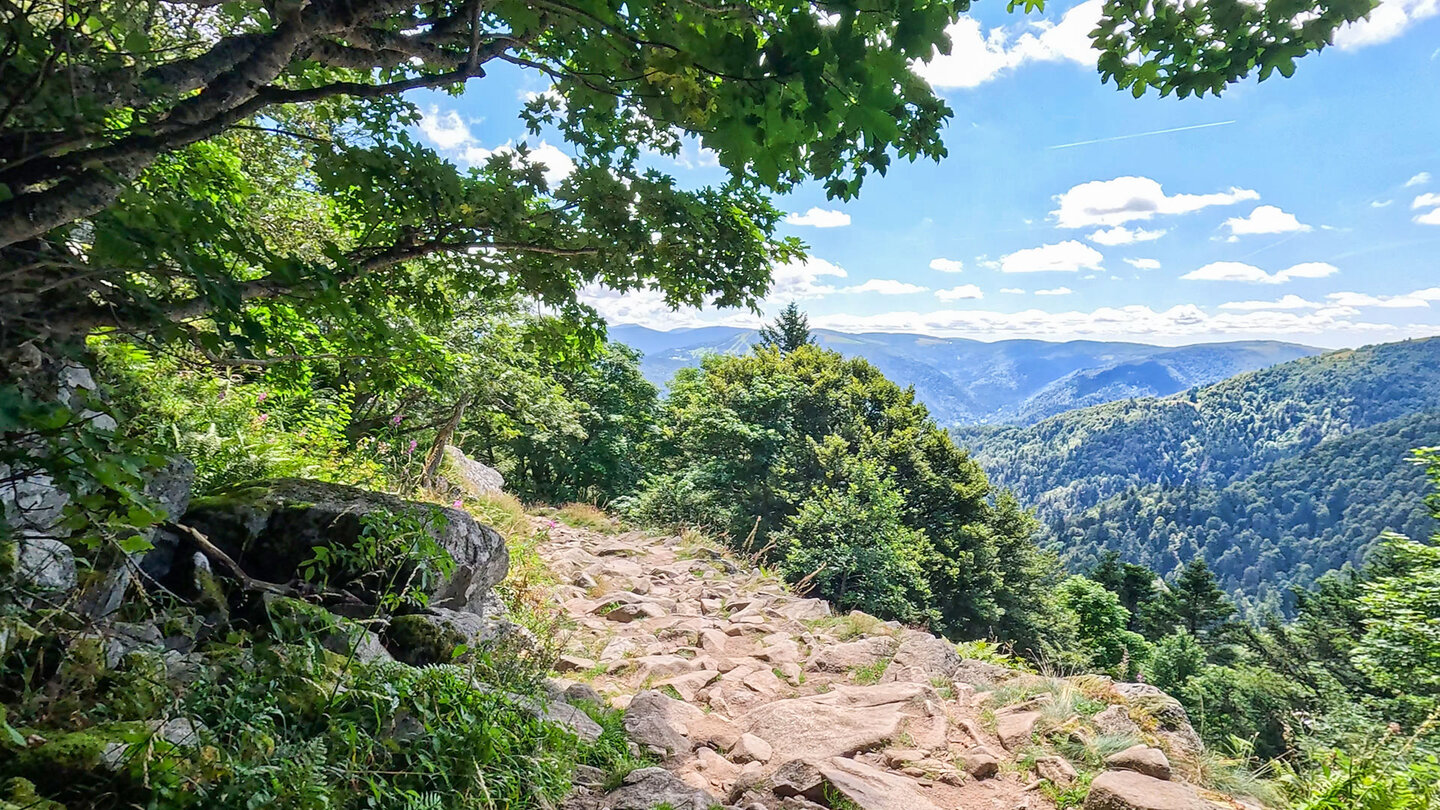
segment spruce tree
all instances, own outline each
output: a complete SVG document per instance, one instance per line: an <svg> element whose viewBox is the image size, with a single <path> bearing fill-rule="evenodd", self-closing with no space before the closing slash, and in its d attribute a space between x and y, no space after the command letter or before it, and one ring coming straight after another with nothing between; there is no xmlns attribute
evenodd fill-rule
<svg viewBox="0 0 1440 810"><path fill-rule="evenodd" d="M1217 584L1214 576L1203 559L1197 557L1188 562L1171 588L1173 609L1177 618L1192 635L1203 638L1234 615L1237 610Z"/></svg>
<svg viewBox="0 0 1440 810"><path fill-rule="evenodd" d="M773 346L787 353L814 342L808 324L808 319L795 302L791 302L781 312L773 323L762 328L759 333L760 346Z"/></svg>

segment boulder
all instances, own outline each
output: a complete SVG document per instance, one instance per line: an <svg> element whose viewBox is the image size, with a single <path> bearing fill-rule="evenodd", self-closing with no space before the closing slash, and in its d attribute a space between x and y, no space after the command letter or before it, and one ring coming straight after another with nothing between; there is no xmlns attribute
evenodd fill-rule
<svg viewBox="0 0 1440 810"><path fill-rule="evenodd" d="M924 683L936 678L949 679L960 668L961 660L952 643L927 633L917 632L907 635L896 650L893 658L881 681L909 680Z"/></svg>
<svg viewBox="0 0 1440 810"><path fill-rule="evenodd" d="M808 758L816 761L878 748L899 734L905 718L902 702L889 702L870 705L843 705L810 698L797 698L777 701L760 706L735 721L739 730L761 738L791 758ZM818 698L832 697L836 693L831 693Z"/></svg>
<svg viewBox="0 0 1440 810"><path fill-rule="evenodd" d="M814 801L825 801L824 791L825 783L817 763L806 759L792 759L782 764L772 775L770 780L772 791L778 798L796 798Z"/></svg>
<svg viewBox="0 0 1440 810"><path fill-rule="evenodd" d="M476 497L502 491L504 484L503 476L496 470L482 463L469 458L460 448L446 444L441 466L438 472L438 478L460 494Z"/></svg>
<svg viewBox="0 0 1440 810"><path fill-rule="evenodd" d="M958 755L957 762L972 778L979 780L991 778L999 773L999 758L989 749L983 746L977 746Z"/></svg>
<svg viewBox="0 0 1440 810"><path fill-rule="evenodd" d="M937 806L928 800L920 790L917 782L910 778L876 768L853 759L837 757L827 761L820 766L821 775L835 793L839 793L861 810L940 810Z"/></svg>
<svg viewBox="0 0 1440 810"><path fill-rule="evenodd" d="M705 791L692 787L664 768L650 767L635 770L625 776L622 786L604 796L604 806L616 810L651 810L666 805L676 810L707 810L718 803L715 798Z"/></svg>
<svg viewBox="0 0 1440 810"><path fill-rule="evenodd" d="M163 525L149 528L145 533L151 544L150 549L133 553L87 587L80 596L79 610L93 619L106 618L118 611L137 570L144 571L158 581L170 572L179 543L176 535ZM169 459L164 467L147 472L144 493L160 507L166 521L176 521L186 512L191 499L195 468L188 459L177 456Z"/></svg>
<svg viewBox="0 0 1440 810"><path fill-rule="evenodd" d="M890 658L895 646L893 640L886 637L869 637L850 642L830 645L821 650L813 663L814 668L823 671L842 673L863 667L870 666Z"/></svg>
<svg viewBox="0 0 1440 810"><path fill-rule="evenodd" d="M1061 756L1038 756L1035 761L1035 770L1040 777L1058 786L1064 787L1075 781L1078 775L1073 766Z"/></svg>
<svg viewBox="0 0 1440 810"><path fill-rule="evenodd" d="M961 659L960 664L950 676L956 681L973 685L987 686L1001 683L1026 674L1021 671L974 659Z"/></svg>
<svg viewBox="0 0 1440 810"><path fill-rule="evenodd" d="M384 632L384 644L395 659L413 666L452 662L466 657L475 650L491 645L507 636L519 635L519 626L503 618L482 616L472 613L439 608L435 608L425 613L409 614L394 618Z"/></svg>
<svg viewBox="0 0 1440 810"><path fill-rule="evenodd" d="M631 740L661 756L670 757L689 752L693 748L688 736L689 724L703 718L703 711L680 701L675 700L656 690L647 690L634 695L625 711L624 726L627 734Z"/></svg>
<svg viewBox="0 0 1440 810"><path fill-rule="evenodd" d="M768 742L750 733L745 733L740 735L735 746L729 751L730 759L735 762L743 764L749 762L767 763L773 755L773 748Z"/></svg>
<svg viewBox="0 0 1440 810"><path fill-rule="evenodd" d="M200 531L256 579L284 583L300 578L300 567L314 558L317 547L355 551L377 531L406 532L423 531L454 559L454 569L429 587L430 607L483 613L489 589L503 579L509 564L505 542L497 532L478 523L465 511L410 501L353 487L300 479L278 479L250 483L217 495L194 499L182 522ZM402 561L390 569L345 572L351 579L377 583L407 582L418 574L412 564ZM350 559L362 558L362 553L334 555ZM362 598L375 599L376 593L361 593Z"/></svg>
<svg viewBox="0 0 1440 810"><path fill-rule="evenodd" d="M11 558L0 565L0 570L13 570L16 578L16 592L24 597L32 597L55 603L62 602L77 586L77 569L75 555L64 542L53 538L20 536L4 550Z"/></svg>
<svg viewBox="0 0 1440 810"><path fill-rule="evenodd" d="M1107 771L1094 779L1084 805L1084 810L1213 810L1212 805L1200 798L1192 789L1178 783L1156 779L1134 771Z"/></svg>
<svg viewBox="0 0 1440 810"><path fill-rule="evenodd" d="M1166 780L1171 779L1171 766L1164 752L1157 748L1139 744L1107 757L1105 762L1112 769L1134 771L1157 779Z"/></svg>
<svg viewBox="0 0 1440 810"><path fill-rule="evenodd" d="M1093 716L1092 721L1100 733L1121 735L1126 734L1139 734L1141 729L1130 717L1124 706L1113 705Z"/></svg>
<svg viewBox="0 0 1440 810"><path fill-rule="evenodd" d="M1036 711L1020 711L1018 712L1003 712L996 715L997 734L1002 745L1009 751L1014 752L1031 743L1035 727L1041 715Z"/></svg>

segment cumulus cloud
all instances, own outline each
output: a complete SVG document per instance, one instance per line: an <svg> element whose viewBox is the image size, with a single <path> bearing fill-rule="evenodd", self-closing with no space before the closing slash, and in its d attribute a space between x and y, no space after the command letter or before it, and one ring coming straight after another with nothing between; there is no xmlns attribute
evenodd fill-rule
<svg viewBox="0 0 1440 810"><path fill-rule="evenodd" d="M768 299L786 301L824 296L837 291L835 287L821 280L825 278L847 278L847 272L842 268L828 261L813 256L805 260L788 262L774 267Z"/></svg>
<svg viewBox="0 0 1440 810"><path fill-rule="evenodd" d="M1370 202L1370 207L1379 209L1387 207L1393 204L1394 199L1384 200L1385 201L1375 200Z"/></svg>
<svg viewBox="0 0 1440 810"><path fill-rule="evenodd" d="M945 258L935 258L930 261L929 268L940 272L951 273L958 273L963 271L963 261Z"/></svg>
<svg viewBox="0 0 1440 810"><path fill-rule="evenodd" d="M1440 225L1440 207L1426 213L1415 216L1412 220L1418 224L1431 225Z"/></svg>
<svg viewBox="0 0 1440 810"><path fill-rule="evenodd" d="M1102 270L1103 256L1098 251L1076 240L1067 240L1059 243L1021 250L1002 256L998 262L1000 271L1006 273L1047 272L1076 272L1082 270Z"/></svg>
<svg viewBox="0 0 1440 810"><path fill-rule="evenodd" d="M1161 268L1161 263L1157 260L1149 258L1125 258L1124 261L1132 266L1142 270L1155 270Z"/></svg>
<svg viewBox="0 0 1440 810"><path fill-rule="evenodd" d="M1098 54L1093 48L1088 34L1099 22L1103 0L1087 0L1065 12L1059 22L1043 21L1016 28L994 28L984 32L979 21L967 15L952 23L946 31L953 44L949 55L936 52L930 61L913 65L915 72L937 88L974 88L1028 62L1067 62L1093 67Z"/></svg>
<svg viewBox="0 0 1440 810"><path fill-rule="evenodd" d="M1008 294L1023 295L1026 291L1021 288L1002 288L998 291L1003 294Z"/></svg>
<svg viewBox="0 0 1440 810"><path fill-rule="evenodd" d="M1233 238L1244 235L1289 233L1294 232L1307 232L1312 230L1312 226L1302 223L1292 214L1272 205L1257 206L1247 217L1237 217L1229 218L1223 223L1223 227L1228 228Z"/></svg>
<svg viewBox="0 0 1440 810"><path fill-rule="evenodd" d="M1431 181L1431 175L1429 172L1422 171L1414 175L1404 183L1404 187L1408 188L1425 185Z"/></svg>
<svg viewBox="0 0 1440 810"><path fill-rule="evenodd" d="M1426 193L1418 196L1412 201L1411 210L1430 208L1428 212L1417 214L1413 219L1415 223L1430 225L1440 225L1440 193Z"/></svg>
<svg viewBox="0 0 1440 810"><path fill-rule="evenodd" d="M1345 25L1335 32L1334 44L1342 49L1351 50L1389 41L1399 36L1406 30L1416 23L1440 13L1440 3L1435 0L1380 0L1379 4L1362 20Z"/></svg>
<svg viewBox="0 0 1440 810"><path fill-rule="evenodd" d="M1310 301L1294 294L1288 294L1275 301L1265 301L1257 300L1228 302L1221 304L1219 308L1225 310L1246 311L1318 309L1325 305L1317 302Z"/></svg>
<svg viewBox="0 0 1440 810"><path fill-rule="evenodd" d="M1117 226L1107 229L1097 230L1086 237L1089 241L1108 246L1129 244L1159 239L1167 233L1165 229L1147 230L1138 228L1132 229L1121 226Z"/></svg>
<svg viewBox="0 0 1440 810"><path fill-rule="evenodd" d="M470 166L484 165L495 154L508 155L517 166L520 162L519 151L512 141L493 149L483 147L473 135L464 119L455 110L441 111L433 104L422 114L418 127L423 137L457 162ZM553 187L576 169L573 159L556 147L542 140L539 145L528 148L529 162L543 166L546 182Z"/></svg>
<svg viewBox="0 0 1440 810"><path fill-rule="evenodd" d="M1067 287L1062 286L1057 288L1036 290L1034 294L1038 296L1060 296L1073 294L1073 290Z"/></svg>
<svg viewBox="0 0 1440 810"><path fill-rule="evenodd" d="M851 224L851 218L849 214L836 210L830 210L813 207L803 214L793 212L787 215L784 221L791 225L824 228L844 227Z"/></svg>
<svg viewBox="0 0 1440 810"><path fill-rule="evenodd" d="M956 286L952 288L937 290L934 295L939 299L946 301L965 299L983 299L983 293L979 287L973 284Z"/></svg>
<svg viewBox="0 0 1440 810"><path fill-rule="evenodd" d="M442 150L450 150L472 142L474 140L467 124L456 111L450 110L442 112L437 105L431 105L422 114L418 127L425 138Z"/></svg>
<svg viewBox="0 0 1440 810"><path fill-rule="evenodd" d="M872 279L857 285L840 289L836 292L849 293L869 293L881 295L901 295L928 292L930 288L892 279Z"/></svg>
<svg viewBox="0 0 1440 810"><path fill-rule="evenodd" d="M1389 296L1380 296L1356 292L1340 292L1328 294L1326 298L1332 305L1359 308L1369 307L1398 309L1415 308L1429 308L1430 302L1440 300L1440 288L1430 288L1406 294Z"/></svg>
<svg viewBox="0 0 1440 810"><path fill-rule="evenodd" d="M1189 213L1213 206L1228 205L1260 198L1257 191L1235 187L1223 192L1204 194L1181 194L1167 195L1159 182L1147 177L1135 176L1121 176L1110 180L1089 182L1077 185L1056 197L1058 207L1052 214L1061 228L1112 227L1139 220L1148 220L1158 215L1169 215Z"/></svg>
<svg viewBox="0 0 1440 810"><path fill-rule="evenodd" d="M1284 283L1298 278L1323 278L1339 272L1335 266L1321 262L1313 262L1297 264L1274 273L1270 273L1256 266L1234 261L1221 261L1211 263L1180 277L1185 280L1220 281L1272 284Z"/></svg>

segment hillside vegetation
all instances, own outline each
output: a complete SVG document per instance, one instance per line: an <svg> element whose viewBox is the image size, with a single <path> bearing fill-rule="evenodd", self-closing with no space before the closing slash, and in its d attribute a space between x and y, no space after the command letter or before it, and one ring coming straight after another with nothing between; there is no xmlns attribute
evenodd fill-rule
<svg viewBox="0 0 1440 810"><path fill-rule="evenodd" d="M1168 574L1198 554L1206 557L1227 589L1252 605L1279 607L1285 590L1346 562L1358 562L1383 529L1424 534L1430 526L1414 506L1421 475L1406 461L1407 449L1439 442L1434 415L1440 405L1440 340L1426 339L1328 353L1245 374L1171 397L1118 402L1063 414L1029 427L958 430L957 442L970 448L998 485L1013 489L1024 503L1035 508L1047 532L1047 541L1077 565L1092 561L1107 547Z"/></svg>

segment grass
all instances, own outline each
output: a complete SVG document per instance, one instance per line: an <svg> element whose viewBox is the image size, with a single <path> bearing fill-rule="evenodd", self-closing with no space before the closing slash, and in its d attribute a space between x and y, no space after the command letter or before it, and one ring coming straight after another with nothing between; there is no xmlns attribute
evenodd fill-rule
<svg viewBox="0 0 1440 810"><path fill-rule="evenodd" d="M850 678L860 685L872 685L879 682L891 662L891 658L886 658L867 665L853 668L849 671Z"/></svg>
<svg viewBox="0 0 1440 810"><path fill-rule="evenodd" d="M861 806L847 796L837 790L827 783L822 790L823 804L833 810L864 810Z"/></svg>
<svg viewBox="0 0 1440 810"><path fill-rule="evenodd" d="M602 727L602 734L586 753L582 763L605 770L604 790L608 791L619 787L626 776L634 770L656 764L653 758L645 754L632 753L623 725L623 712L590 702L581 702L576 705Z"/></svg>
<svg viewBox="0 0 1440 810"><path fill-rule="evenodd" d="M1268 806L1283 806L1283 797L1273 782L1268 779L1268 765L1262 765L1260 769L1252 769L1244 758L1230 756L1206 746L1197 756L1187 757L1184 764L1188 766L1193 781L1209 789L1228 794L1253 798Z"/></svg>
<svg viewBox="0 0 1440 810"><path fill-rule="evenodd" d="M830 616L805 622L809 629L819 632L824 632L834 636L841 642L848 641L863 637L882 635L894 635L895 631L878 618L857 611L841 616Z"/></svg>
<svg viewBox="0 0 1440 810"><path fill-rule="evenodd" d="M572 502L559 507L554 514L562 522L574 528L586 529L604 534L616 534L624 529L619 521L594 505L576 502Z"/></svg>
<svg viewBox="0 0 1440 810"><path fill-rule="evenodd" d="M1058 810L1064 810L1082 806L1089 792L1090 783L1093 778L1093 774L1081 773L1075 782L1067 786L1056 785L1048 780L1043 780L1039 788L1040 792L1052 800Z"/></svg>

